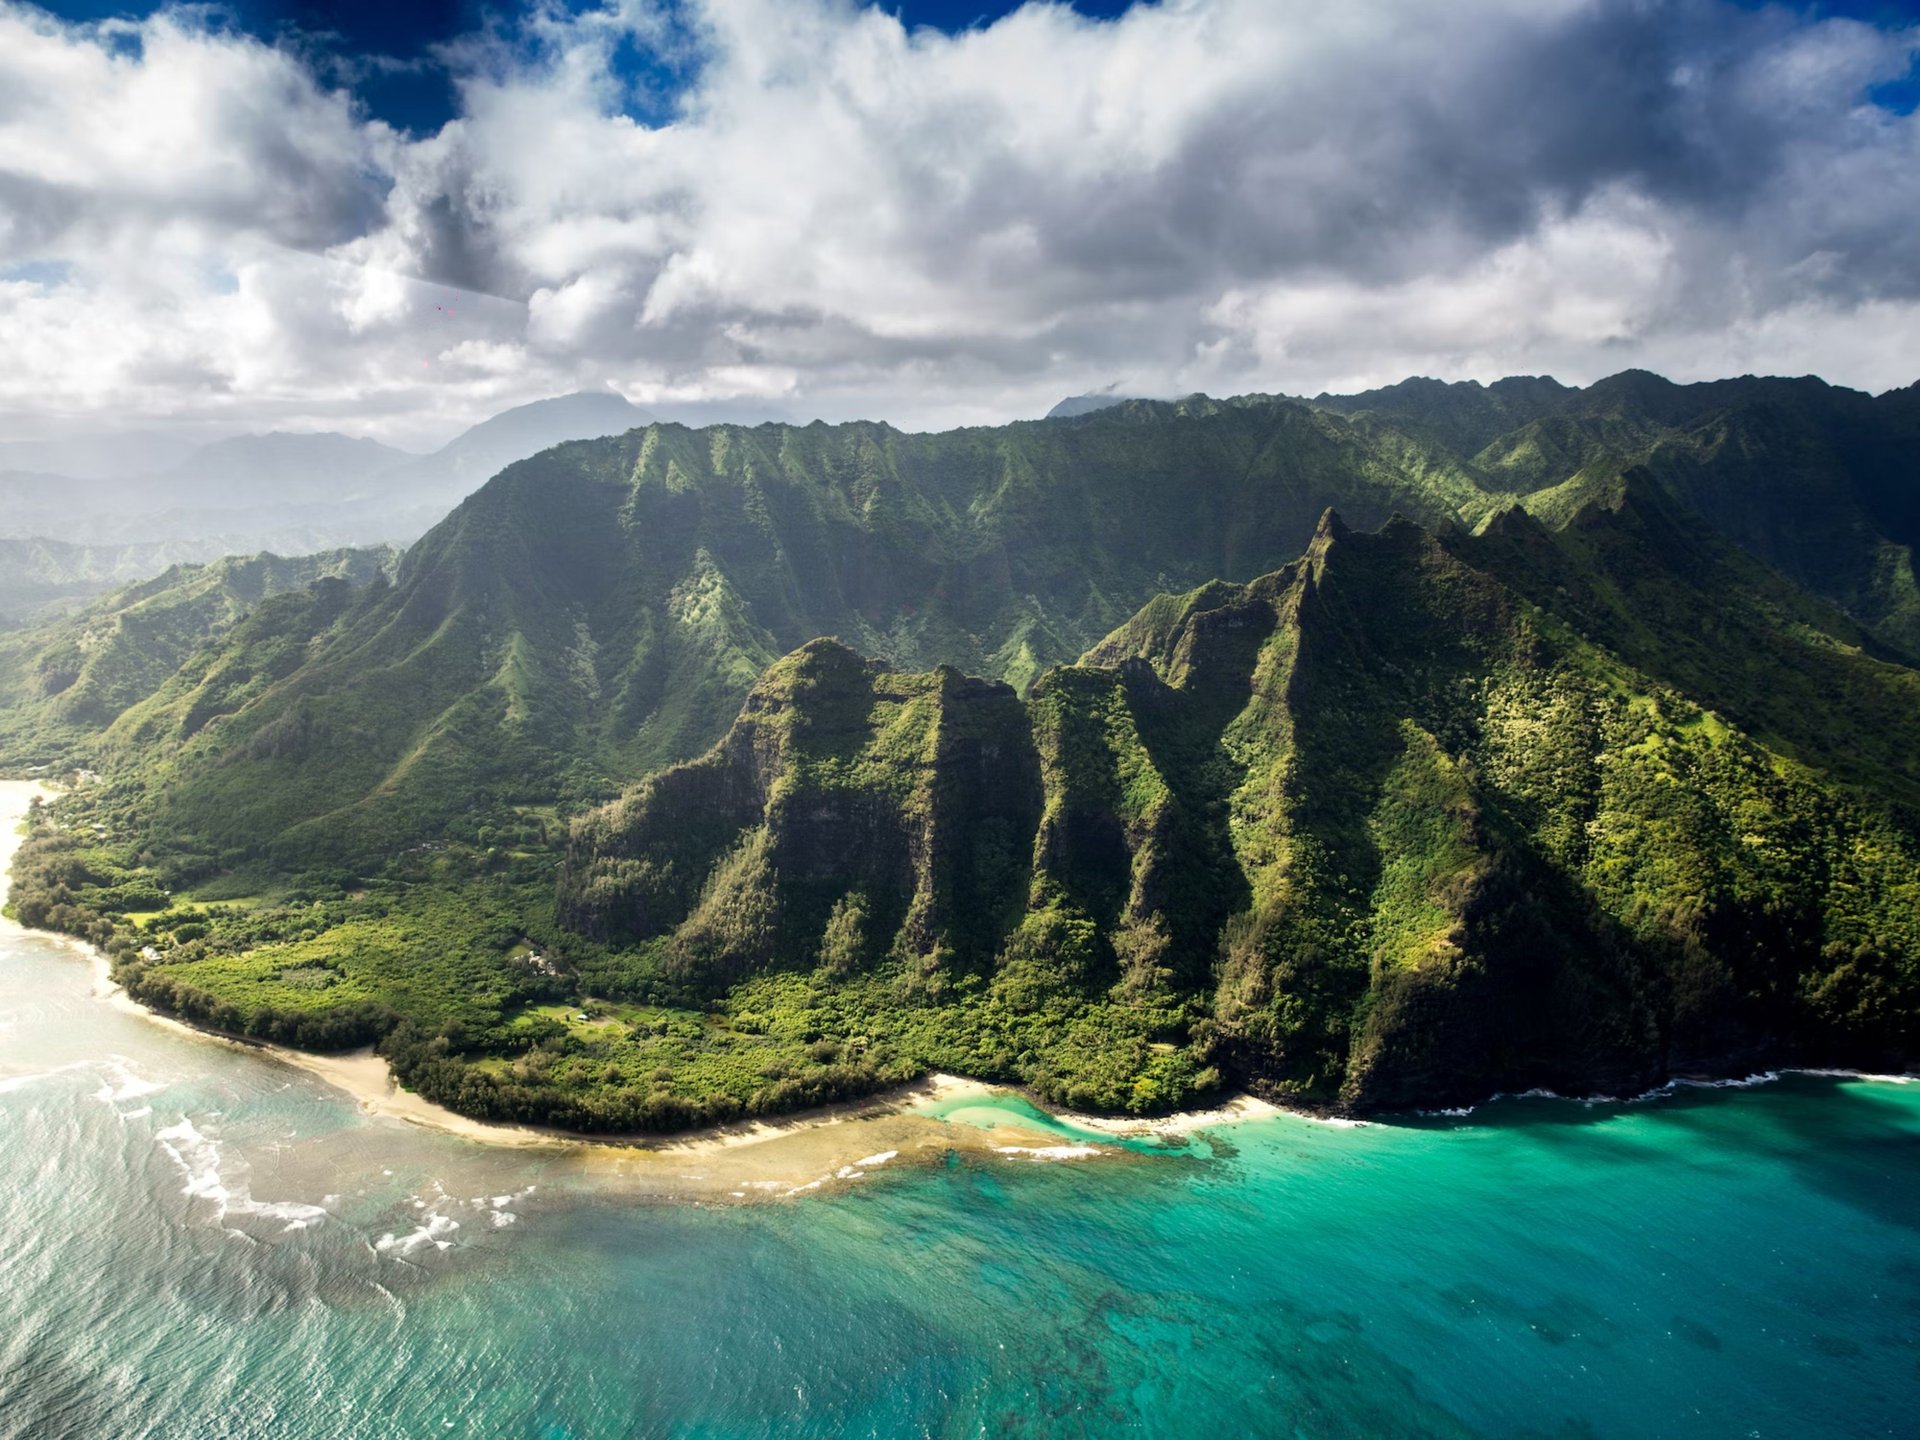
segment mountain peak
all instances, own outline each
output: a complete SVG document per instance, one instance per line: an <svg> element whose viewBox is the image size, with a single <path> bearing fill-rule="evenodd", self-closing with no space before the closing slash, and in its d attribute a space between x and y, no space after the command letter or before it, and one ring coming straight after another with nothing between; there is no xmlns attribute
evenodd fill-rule
<svg viewBox="0 0 1920 1440"><path fill-rule="evenodd" d="M1120 392L1118 381L1101 390L1068 397L1055 404L1043 418L1051 420L1077 417L1121 405L1132 399L1143 398Z"/></svg>

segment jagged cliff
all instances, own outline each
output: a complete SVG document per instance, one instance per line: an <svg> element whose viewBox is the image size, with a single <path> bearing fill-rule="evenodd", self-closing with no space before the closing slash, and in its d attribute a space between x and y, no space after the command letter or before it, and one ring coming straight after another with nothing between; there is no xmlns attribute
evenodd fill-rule
<svg viewBox="0 0 1920 1440"><path fill-rule="evenodd" d="M900 971L915 978L902 1003L948 1005L961 1029L969 1006L1131 1008L1161 1016L1161 1044L1266 1094L1346 1111L1448 1103L1519 1085L1626 1092L1684 1070L1736 1068L1787 1058L1886 1064L1915 1053L1920 859L1913 813L1787 753L1821 754L1820 725L1767 732L1771 746L1676 689L1664 669L1702 681L1698 662L1649 642L1634 665L1525 593L1551 548L1568 611L1622 585L1618 557L1632 543L1640 584L1689 588L1702 625L1724 609L1700 582L1735 583L1743 561L1656 511L1633 488L1582 517L1565 543L1518 514L1478 538L1396 523L1362 536L1328 513L1301 561L1246 585L1215 584L1154 602L1075 665L1048 672L1028 697L948 671L899 676L828 640L810 644L771 669L720 746L575 825L560 889L563 918L606 940L652 947L673 975L721 990L758 972ZM1831 671L1884 709L1912 705L1917 676L1817 631L1743 657L1754 713ZM1665 553L1644 543L1647 525L1668 527Z"/></svg>
<svg viewBox="0 0 1920 1440"><path fill-rule="evenodd" d="M561 917L606 940L675 933L670 965L677 977L721 985L767 964L809 962L825 948L829 966L849 970L890 952L970 965L991 958L1024 905L1024 854L1041 813L1041 783L1028 718L1010 686L963 676L947 666L925 675L901 675L825 639L805 646L773 666L754 689L731 732L707 757L653 777L628 798L582 823L574 837Z"/></svg>

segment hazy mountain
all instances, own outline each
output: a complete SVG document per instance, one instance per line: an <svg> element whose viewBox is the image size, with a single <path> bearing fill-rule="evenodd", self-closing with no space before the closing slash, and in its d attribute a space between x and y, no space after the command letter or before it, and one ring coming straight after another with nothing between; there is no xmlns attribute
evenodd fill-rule
<svg viewBox="0 0 1920 1440"><path fill-rule="evenodd" d="M1112 386L1105 390L1067 397L1052 407L1043 418L1050 419L1072 418L1112 407L1134 397L1117 393Z"/></svg>
<svg viewBox="0 0 1920 1440"><path fill-rule="evenodd" d="M343 535L353 539L380 538L401 521L414 525L419 502L380 479L411 456L376 442L329 433L277 434L234 437L198 448L170 467L153 474L90 479L59 475L16 473L0 475L0 530L20 538L50 538L77 544L110 545L179 541L219 547L224 553L265 548L310 549Z"/></svg>
<svg viewBox="0 0 1920 1440"><path fill-rule="evenodd" d="M372 440L331 433L296 434L274 432L234 437L202 446L176 465L145 481L156 491L163 493L171 509L252 508L270 501L298 505L332 502L351 503L378 499L383 488L372 481L419 457Z"/></svg>
<svg viewBox="0 0 1920 1440"><path fill-rule="evenodd" d="M18 471L54 474L83 479L116 479L151 474L178 464L192 453L197 446L178 437L152 432L99 432L58 440L21 440L0 442L0 472Z"/></svg>
<svg viewBox="0 0 1920 1440"><path fill-rule="evenodd" d="M0 539L0 627L25 622L44 612L68 608L114 588L156 574L173 565L207 560L223 553L217 542L169 541L102 546L85 546L41 539Z"/></svg>
<svg viewBox="0 0 1920 1440"><path fill-rule="evenodd" d="M576 392L516 407L473 426L432 454L415 460L396 481L419 493L443 497L449 507L509 464L566 441L623 433L645 422L644 413L616 393L608 392Z"/></svg>
<svg viewBox="0 0 1920 1440"><path fill-rule="evenodd" d="M43 444L0 446L0 456L77 463L69 473L0 472L0 534L14 537L12 578L0 584L0 618L18 618L40 605L81 599L128 580L154 575L176 562L266 551L298 554L346 546L412 542L498 469L561 441L616 433L637 423L637 412L616 394L573 394L516 408L473 427L431 455L417 456L368 440L330 433L245 435L196 447L148 444L153 437L123 436L97 446ZM148 473L105 461L168 457L168 466Z"/></svg>

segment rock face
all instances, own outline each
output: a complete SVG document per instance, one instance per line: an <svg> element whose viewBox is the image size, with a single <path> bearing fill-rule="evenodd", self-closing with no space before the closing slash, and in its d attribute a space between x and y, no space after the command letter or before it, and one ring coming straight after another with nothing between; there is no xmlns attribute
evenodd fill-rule
<svg viewBox="0 0 1920 1440"><path fill-rule="evenodd" d="M723 984L765 964L810 960L834 933L833 965L851 969L890 951L971 965L990 958L1025 908L1027 854L1042 810L1040 776L1028 718L1012 688L942 669L923 675L899 675L829 639L804 646L768 670L721 744L700 760L663 772L576 829L563 894L563 917L602 939L630 939L675 932L674 964L682 977Z"/></svg>
<svg viewBox="0 0 1920 1440"><path fill-rule="evenodd" d="M830 640L807 645L770 669L719 746L576 824L559 891L562 918L603 940L664 947L681 978L719 989L766 971L903 969L951 1000L1053 992L1193 1014L1184 1047L1261 1093L1343 1112L1459 1102L1516 1086L1630 1093L1675 1072L1784 1060L1894 1064L1919 1052L1920 848L1914 765L1883 767L1877 796L1846 783L1852 742L1831 717L1787 714L1779 698L1839 686L1913 743L1920 677L1829 634L1777 626L1729 672L1647 633L1597 644L1618 609L1646 617L1685 594L1696 628L1765 613L1766 576L1724 544L1690 530L1634 483L1557 535L1516 513L1476 538L1393 522L1377 534L1353 534L1329 511L1299 562L1244 586L1219 583L1155 601L1081 660L1044 675L1028 696L951 671L898 675Z"/></svg>

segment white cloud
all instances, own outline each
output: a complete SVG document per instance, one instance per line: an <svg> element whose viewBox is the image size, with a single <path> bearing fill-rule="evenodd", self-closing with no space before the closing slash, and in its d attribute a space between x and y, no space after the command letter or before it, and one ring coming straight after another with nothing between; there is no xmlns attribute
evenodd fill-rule
<svg viewBox="0 0 1920 1440"><path fill-rule="evenodd" d="M1317 389L1401 378L1550 371L1577 382L1637 363L1679 374L1811 370L1874 389L1920 377L1920 123L1867 103L1867 88L1906 73L1917 34L1697 0L1496 0L1332 6L1301 0L1166 0L1105 24L1041 3L959 36L904 31L890 15L840 0L634 0L578 17L543 10L514 38L489 31L453 47L462 113L438 134L410 139L366 118L284 52L200 26L187 11L141 23L74 27L0 1L0 432L32 416L132 420L178 413L248 425L340 424L408 440L543 393L613 384L649 404L729 401L802 416L871 414L914 425L1003 418L1115 379L1131 389ZM674 48L696 77L665 124L631 119L611 57L622 40Z"/></svg>

